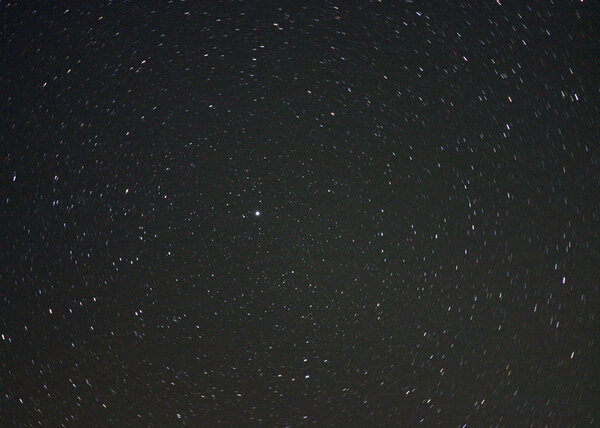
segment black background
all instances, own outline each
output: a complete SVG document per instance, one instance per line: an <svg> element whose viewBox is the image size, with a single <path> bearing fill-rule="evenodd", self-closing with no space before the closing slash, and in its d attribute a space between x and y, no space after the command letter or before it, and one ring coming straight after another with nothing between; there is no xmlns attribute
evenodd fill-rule
<svg viewBox="0 0 600 428"><path fill-rule="evenodd" d="M600 220L599 13L594 1L460 1L402 2L126 2L2 2L1 128L0 285L0 418L3 426L256 426L588 426L598 424Z"/></svg>

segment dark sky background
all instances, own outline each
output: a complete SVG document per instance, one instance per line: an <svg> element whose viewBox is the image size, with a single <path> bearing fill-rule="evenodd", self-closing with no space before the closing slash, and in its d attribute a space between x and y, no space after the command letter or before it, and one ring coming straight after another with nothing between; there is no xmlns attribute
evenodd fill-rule
<svg viewBox="0 0 600 428"><path fill-rule="evenodd" d="M0 235L0 420L2 426L379 426L525 426L576 427L600 425L600 223L600 7L595 1L383 1L296 2L228 1L2 2L0 93Z"/></svg>

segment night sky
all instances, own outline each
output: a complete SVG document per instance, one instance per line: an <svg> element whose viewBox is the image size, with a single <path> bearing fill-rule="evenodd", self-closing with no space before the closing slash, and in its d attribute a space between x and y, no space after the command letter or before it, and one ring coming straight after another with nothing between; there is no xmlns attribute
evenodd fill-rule
<svg viewBox="0 0 600 428"><path fill-rule="evenodd" d="M2 426L278 427L315 426L573 427L600 426L600 5L594 1L352 1L289 2L205 1L1 2L0 127L0 420Z"/></svg>

